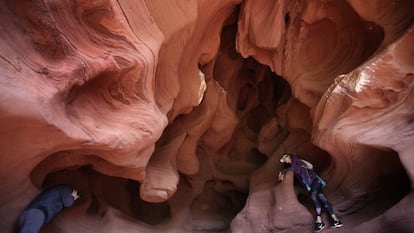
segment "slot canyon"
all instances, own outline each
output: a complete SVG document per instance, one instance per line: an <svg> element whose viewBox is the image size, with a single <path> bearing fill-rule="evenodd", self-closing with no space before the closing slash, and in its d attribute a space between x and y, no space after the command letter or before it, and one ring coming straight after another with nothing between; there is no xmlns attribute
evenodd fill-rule
<svg viewBox="0 0 414 233"><path fill-rule="evenodd" d="M278 173L284 166L278 161L284 152L294 153L311 162L327 183L324 192L345 226L338 229L327 229L323 232L406 233L414 232L414 155L414 99L414 1L410 0L213 0L3 0L0 6L0 151L0 230L6 233L18 233L18 217L25 207L42 189L58 184L70 184L82 191L82 197L73 207L65 209L42 229L41 233L130 233L134 232L205 233L311 233L315 214L310 195L291 173L287 173L283 182L278 182ZM324 211L323 219L328 223L328 217Z"/></svg>

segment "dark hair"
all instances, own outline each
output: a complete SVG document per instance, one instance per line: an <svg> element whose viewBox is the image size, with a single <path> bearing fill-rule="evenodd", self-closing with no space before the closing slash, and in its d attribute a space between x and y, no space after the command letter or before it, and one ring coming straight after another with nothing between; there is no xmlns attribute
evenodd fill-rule
<svg viewBox="0 0 414 233"><path fill-rule="evenodd" d="M285 158L289 156L289 157L293 156L289 153L283 153L280 158L281 159L279 159L281 163L285 163L284 160Z"/></svg>

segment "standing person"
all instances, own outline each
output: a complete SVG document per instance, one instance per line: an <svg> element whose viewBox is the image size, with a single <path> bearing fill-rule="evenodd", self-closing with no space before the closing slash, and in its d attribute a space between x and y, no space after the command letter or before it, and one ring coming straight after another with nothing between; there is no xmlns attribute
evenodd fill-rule
<svg viewBox="0 0 414 233"><path fill-rule="evenodd" d="M290 164L290 166L279 173L279 180L282 181L287 171L293 171L296 176L302 183L306 187L307 191L311 193L311 197L314 203L315 208L316 212L316 220L314 224L314 232L320 232L325 228L325 224L322 220L321 215L321 203L331 216L332 220L331 228L338 228L343 226L342 222L338 218L335 214L331 205L328 201L325 195L323 194L322 189L326 186L326 182L314 171L312 164L305 160L300 159L297 155L286 153L281 156L280 161L282 163Z"/></svg>
<svg viewBox="0 0 414 233"><path fill-rule="evenodd" d="M20 216L19 221L20 233L38 233L44 224L45 225L47 223L55 216L65 207L71 207L78 198L80 197L77 190L72 188L67 185L58 185L45 190L36 197L24 210Z"/></svg>

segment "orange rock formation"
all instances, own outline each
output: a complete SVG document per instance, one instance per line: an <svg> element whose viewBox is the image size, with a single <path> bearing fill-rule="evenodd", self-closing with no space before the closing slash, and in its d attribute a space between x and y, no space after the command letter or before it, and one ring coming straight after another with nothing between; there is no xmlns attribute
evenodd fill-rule
<svg viewBox="0 0 414 233"><path fill-rule="evenodd" d="M311 232L313 208L306 191L289 174L283 183L277 183L277 173L282 168L278 160L283 152L298 153L313 163L328 183L325 192L345 224L338 232L413 232L414 196L411 183L414 179L414 159L410 152L414 150L414 25L414 2L409 0L391 1L343 1L187 0L93 0L17 0L3 1L0 7L1 28L0 41L0 129L0 176L0 229L15 233L18 216L27 203L44 187L59 183L75 184L85 194L79 204L65 211L46 226L42 232L82 233L183 232L291 232Z"/></svg>

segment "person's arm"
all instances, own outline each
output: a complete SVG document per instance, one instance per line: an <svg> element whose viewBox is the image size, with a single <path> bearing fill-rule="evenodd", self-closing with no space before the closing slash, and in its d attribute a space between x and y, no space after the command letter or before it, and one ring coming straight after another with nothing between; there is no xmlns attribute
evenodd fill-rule
<svg viewBox="0 0 414 233"><path fill-rule="evenodd" d="M72 196L72 189L68 186L63 186L61 190L60 191L61 199L64 207L71 207L74 203L74 198Z"/></svg>
<svg viewBox="0 0 414 233"><path fill-rule="evenodd" d="M301 162L303 167L304 167L310 170L313 170L313 164L310 163L310 162L303 159L300 159Z"/></svg>
<svg viewBox="0 0 414 233"><path fill-rule="evenodd" d="M291 171L295 172L299 170L301 166L301 162L300 159L292 158L292 162L290 166L287 168L286 168L279 172L279 181L282 181L284 179L284 175L289 171Z"/></svg>
<svg viewBox="0 0 414 233"><path fill-rule="evenodd" d="M282 174L286 174L289 171L298 172L302 165L303 165L301 160L296 158L292 158L292 162L290 166L290 167L287 168L282 170Z"/></svg>
<svg viewBox="0 0 414 233"><path fill-rule="evenodd" d="M281 172L284 176L288 171L294 171L293 164L292 162L292 165L287 168L286 168L282 170L281 171Z"/></svg>

